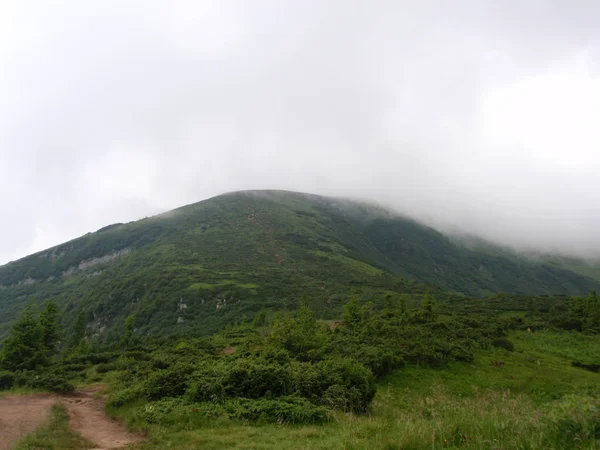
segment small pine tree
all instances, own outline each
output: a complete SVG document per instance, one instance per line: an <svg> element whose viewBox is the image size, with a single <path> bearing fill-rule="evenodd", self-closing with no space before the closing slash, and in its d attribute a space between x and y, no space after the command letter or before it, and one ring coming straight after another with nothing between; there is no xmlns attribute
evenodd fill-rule
<svg viewBox="0 0 600 450"><path fill-rule="evenodd" d="M124 331L123 335L121 339L121 345L124 347L128 347L134 344L135 317L135 316L131 315L126 319L125 324Z"/></svg>
<svg viewBox="0 0 600 450"><path fill-rule="evenodd" d="M395 296L388 292L385 297L384 302L383 311L386 316L387 316L391 315L396 308L397 300Z"/></svg>
<svg viewBox="0 0 600 450"><path fill-rule="evenodd" d="M589 332L596 333L600 333L600 299L595 291L591 291L586 298L585 308L584 331Z"/></svg>
<svg viewBox="0 0 600 450"><path fill-rule="evenodd" d="M53 301L50 301L45 304L44 310L39 314L39 322L42 332L42 340L48 357L52 357L57 352L57 348L61 338L61 327L58 320L59 312L57 304Z"/></svg>
<svg viewBox="0 0 600 450"><path fill-rule="evenodd" d="M350 299L346 305L342 318L345 325L350 328L357 328L362 325L363 313L363 307L361 304L360 298L356 295L351 295Z"/></svg>
<svg viewBox="0 0 600 450"><path fill-rule="evenodd" d="M289 313L284 313L274 321L271 330L271 342L291 352L297 358L301 360L309 360L313 358L318 350L323 346L325 338L324 327L319 324L314 315L313 311L306 303L302 303L295 316Z"/></svg>
<svg viewBox="0 0 600 450"><path fill-rule="evenodd" d="M265 309L261 308L254 318L253 323L254 326L258 328L261 327L265 326L267 323L267 313Z"/></svg>
<svg viewBox="0 0 600 450"><path fill-rule="evenodd" d="M86 324L84 312L80 312L76 320L71 337L69 345L69 349L75 349L81 347L85 343L84 339L85 339Z"/></svg>
<svg viewBox="0 0 600 450"><path fill-rule="evenodd" d="M406 296L401 296L400 299L398 306L398 311L399 309L400 314L404 315L407 311L408 307L406 298L404 297Z"/></svg>
<svg viewBox="0 0 600 450"><path fill-rule="evenodd" d="M32 307L28 307L12 328L8 337L3 344L2 351L0 358L0 365L4 368L11 371L28 370L33 370L40 366L48 365L48 359L43 339L43 330L35 316Z"/></svg>
<svg viewBox="0 0 600 450"><path fill-rule="evenodd" d="M435 308L435 301L433 297L428 294L425 294L421 307L422 305L423 316L426 321L431 322L435 321L436 317Z"/></svg>

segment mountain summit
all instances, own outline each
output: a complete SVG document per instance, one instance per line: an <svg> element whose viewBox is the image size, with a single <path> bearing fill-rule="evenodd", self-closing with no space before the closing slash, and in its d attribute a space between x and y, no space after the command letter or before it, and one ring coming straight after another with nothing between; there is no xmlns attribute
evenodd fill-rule
<svg viewBox="0 0 600 450"><path fill-rule="evenodd" d="M507 252L491 252L469 248L433 229L369 203L283 191L243 191L219 196L153 217L125 224L114 224L79 238L0 267L0 337L6 332L7 326L28 303L36 304L53 297L73 318L82 311L94 336L104 339L130 315L135 315L138 329L151 333L173 333L184 331L210 332L229 322L252 316L262 308L278 309L293 305L304 295L324 313L341 305L354 286L380 296L389 290L408 293L438 288L466 296L483 296L498 292L529 294L580 294L599 287L595 280L557 266L529 260Z"/></svg>

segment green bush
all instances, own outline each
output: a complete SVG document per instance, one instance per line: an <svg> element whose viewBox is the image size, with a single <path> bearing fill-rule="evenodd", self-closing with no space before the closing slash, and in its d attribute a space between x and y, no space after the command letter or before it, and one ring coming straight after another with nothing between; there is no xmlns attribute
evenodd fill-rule
<svg viewBox="0 0 600 450"><path fill-rule="evenodd" d="M574 367L582 368L583 369L598 373L600 372L600 364L597 363L595 364L584 363L579 361L574 361L570 364Z"/></svg>
<svg viewBox="0 0 600 450"><path fill-rule="evenodd" d="M280 396L285 395L290 391L291 377L290 366L273 363L268 363L261 359L239 359L229 366L226 375L226 379L225 392L228 397L236 397L259 398L269 393L274 396Z"/></svg>
<svg viewBox="0 0 600 450"><path fill-rule="evenodd" d="M101 374L116 370L117 367L116 363L112 362L113 363L101 363L96 365L96 372L100 374Z"/></svg>
<svg viewBox="0 0 600 450"><path fill-rule="evenodd" d="M5 371L0 371L0 391L3 390L8 390L12 388L14 386L15 382L15 375L13 372Z"/></svg>
<svg viewBox="0 0 600 450"><path fill-rule="evenodd" d="M134 421L143 422L150 424L171 425L184 421L181 419L187 418L197 411L191 407L192 404L182 398L170 398L152 402L135 409L134 414Z"/></svg>
<svg viewBox="0 0 600 450"><path fill-rule="evenodd" d="M296 397L282 397L278 398L265 398L259 399L237 398L220 403L211 402L193 403L181 398L169 398L147 404L136 409L134 413L134 420L139 423L158 424L164 426L175 426L185 424L187 429L195 426L200 427L209 419L226 418L251 423L304 424L319 424L330 420L331 414L325 407L313 405L305 399Z"/></svg>
<svg viewBox="0 0 600 450"><path fill-rule="evenodd" d="M80 363L65 363L58 366L62 372L67 373L67 372L71 374L77 374L82 372L87 368L86 364Z"/></svg>
<svg viewBox="0 0 600 450"><path fill-rule="evenodd" d="M188 364L179 363L167 369L157 370L151 373L148 378L144 383L143 387L143 391L146 397L152 400L157 400L168 397L177 397L181 396L186 392L188 380L195 367Z"/></svg>
<svg viewBox="0 0 600 450"><path fill-rule="evenodd" d="M136 400L144 397L143 387L140 385L135 385L128 388L122 389L113 393L109 396L107 404L112 407L121 407L125 405L133 402Z"/></svg>
<svg viewBox="0 0 600 450"><path fill-rule="evenodd" d="M223 361L206 366L196 371L191 378L190 387L187 393L190 399L197 402L220 400L227 398L241 397L250 398L259 398L265 395L281 396L289 393L291 389L291 368L289 364L284 365L273 362L269 362L263 358L251 357L247 358L241 358L231 361Z"/></svg>
<svg viewBox="0 0 600 450"><path fill-rule="evenodd" d="M330 412L325 407L313 405L305 399L297 397L281 397L275 399L271 398L253 399L248 399L242 398L231 400L225 403L224 408L227 412L230 418L253 423L301 424L318 424L326 422L330 420L331 416Z"/></svg>
<svg viewBox="0 0 600 450"><path fill-rule="evenodd" d="M514 351L514 343L509 340L505 338L498 338L492 341L492 343L493 347L502 348L509 351Z"/></svg>
<svg viewBox="0 0 600 450"><path fill-rule="evenodd" d="M374 375L370 370L356 360L348 358L330 358L312 365L304 363L299 365L294 372L293 388L295 394L306 398L316 404L320 404L338 409L357 412L365 412L373 398L376 390Z"/></svg>
<svg viewBox="0 0 600 450"><path fill-rule="evenodd" d="M387 349L370 345L361 345L350 355L353 357L369 368L370 368L374 375L379 376L385 376L395 369L400 368L404 366L404 361L403 357Z"/></svg>
<svg viewBox="0 0 600 450"><path fill-rule="evenodd" d="M40 373L36 372L23 372L18 374L15 381L17 385L24 386L36 389L41 389L59 393L70 393L74 392L75 388L73 384L69 380L64 373L56 372L44 372Z"/></svg>

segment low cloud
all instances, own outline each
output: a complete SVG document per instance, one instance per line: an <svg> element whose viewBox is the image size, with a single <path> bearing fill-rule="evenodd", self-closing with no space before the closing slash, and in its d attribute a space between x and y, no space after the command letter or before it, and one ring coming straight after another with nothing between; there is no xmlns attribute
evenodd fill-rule
<svg viewBox="0 0 600 450"><path fill-rule="evenodd" d="M159 1L45 2L7 1L0 21L0 184L3 194L3 219L0 223L0 264L115 222L127 222L233 190L269 188L372 199L442 229L474 234L515 247L590 256L600 254L600 191L596 176L600 168L600 102L598 4L594 2L503 2L497 5L476 1L441 2L353 1L173 1L167 5Z"/></svg>

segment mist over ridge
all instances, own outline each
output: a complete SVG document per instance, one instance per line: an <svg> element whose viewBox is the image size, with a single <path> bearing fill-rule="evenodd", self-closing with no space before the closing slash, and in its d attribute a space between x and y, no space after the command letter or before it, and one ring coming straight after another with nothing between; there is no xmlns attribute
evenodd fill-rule
<svg viewBox="0 0 600 450"><path fill-rule="evenodd" d="M280 189L373 200L450 234L470 234L519 250L593 257L600 255L600 209L595 206L600 195L596 176L600 168L598 118L600 114L599 33L594 18L600 14L598 2L582 1L575 7L562 2L485 4L467 0L451 6L434 0L414 4L399 2L326 1L193 2L180 0L166 6L159 1L90 4L68 0L60 9L44 2L8 2L0 20L0 158L0 189L5 193L0 228L0 262L6 262L58 244L111 223L128 222L233 190Z"/></svg>

